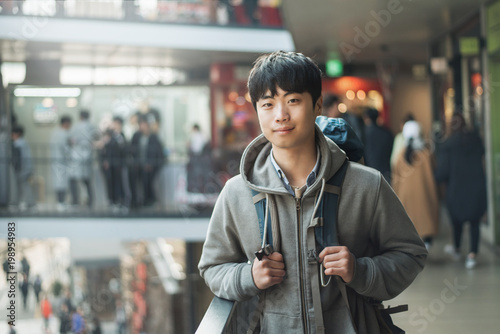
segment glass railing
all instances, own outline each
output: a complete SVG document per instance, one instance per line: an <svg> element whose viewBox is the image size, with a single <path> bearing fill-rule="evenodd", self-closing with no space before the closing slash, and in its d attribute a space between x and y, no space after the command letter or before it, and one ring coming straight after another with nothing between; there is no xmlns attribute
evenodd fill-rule
<svg viewBox="0 0 500 334"><path fill-rule="evenodd" d="M220 150L207 151L204 155L192 157L183 161L171 161L166 157L154 163L155 167L151 168L138 162L138 158L120 157L118 161L113 161L103 157L101 151L93 149L91 161L85 162L78 161L78 156L69 152L66 157L52 158L50 144L29 142L32 170L28 179L19 179L19 168L13 155L3 159L0 168L7 169L9 196L9 204L0 207L0 215L29 216L66 216L83 217L94 216L161 217L209 217L220 191L228 179L239 171L234 168L229 169L225 166L234 166L239 164L239 156Z"/></svg>
<svg viewBox="0 0 500 334"><path fill-rule="evenodd" d="M283 28L280 10L280 0L259 1L255 0L189 0L181 1L159 0L97 0L91 1L69 0L25 0L23 1L0 1L0 15L22 15L70 18L104 19L109 20L154 22L180 24L230 26L246 26L272 28Z"/></svg>

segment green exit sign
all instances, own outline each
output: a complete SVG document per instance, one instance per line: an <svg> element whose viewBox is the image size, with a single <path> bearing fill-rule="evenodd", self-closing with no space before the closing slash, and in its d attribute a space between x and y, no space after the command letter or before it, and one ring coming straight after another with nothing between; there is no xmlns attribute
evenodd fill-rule
<svg viewBox="0 0 500 334"><path fill-rule="evenodd" d="M476 37L461 37L459 40L460 53L465 56L478 55L480 50L479 41L480 40Z"/></svg>
<svg viewBox="0 0 500 334"><path fill-rule="evenodd" d="M337 59L331 59L326 62L326 72L327 76L331 77L335 77L342 76L343 72L343 64L341 60Z"/></svg>

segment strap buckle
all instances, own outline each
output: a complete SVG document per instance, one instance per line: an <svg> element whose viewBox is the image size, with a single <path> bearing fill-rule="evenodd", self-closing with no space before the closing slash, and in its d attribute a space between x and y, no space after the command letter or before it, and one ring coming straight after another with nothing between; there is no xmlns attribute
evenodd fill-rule
<svg viewBox="0 0 500 334"><path fill-rule="evenodd" d="M261 262L264 256L268 256L274 252L272 245L268 244L262 248L254 253L258 260Z"/></svg>

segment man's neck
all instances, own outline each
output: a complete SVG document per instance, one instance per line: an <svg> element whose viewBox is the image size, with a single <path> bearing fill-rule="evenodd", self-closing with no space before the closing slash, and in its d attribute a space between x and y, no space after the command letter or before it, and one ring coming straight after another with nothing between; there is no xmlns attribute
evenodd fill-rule
<svg viewBox="0 0 500 334"><path fill-rule="evenodd" d="M306 184L307 178L308 176L314 168L317 160L317 151L315 142L312 143L309 148L295 149L282 149L277 147L273 147L273 155L276 162L283 171L291 185L295 187L301 187Z"/></svg>

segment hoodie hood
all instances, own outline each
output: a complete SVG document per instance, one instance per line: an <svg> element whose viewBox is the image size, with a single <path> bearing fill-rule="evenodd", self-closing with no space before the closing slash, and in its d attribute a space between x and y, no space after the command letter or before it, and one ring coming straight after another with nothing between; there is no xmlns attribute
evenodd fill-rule
<svg viewBox="0 0 500 334"><path fill-rule="evenodd" d="M261 134L252 141L247 147L243 153L240 165L240 173L245 183L251 188L259 192L274 194L288 194L270 159L270 152L272 148L272 144ZM316 124L316 144L320 151L321 156L321 160L317 178L314 184L306 190L305 194L318 188L323 177L327 181L331 178L342 165L346 158L345 153L329 138L325 137Z"/></svg>

